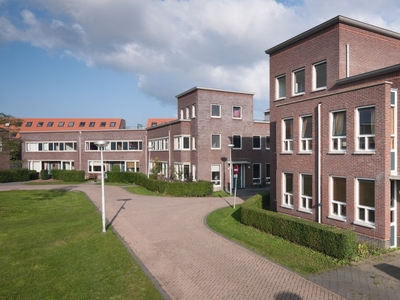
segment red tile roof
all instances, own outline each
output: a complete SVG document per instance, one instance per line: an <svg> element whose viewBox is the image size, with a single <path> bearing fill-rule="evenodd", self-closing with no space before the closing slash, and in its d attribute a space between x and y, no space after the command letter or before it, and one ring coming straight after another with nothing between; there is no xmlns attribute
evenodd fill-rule
<svg viewBox="0 0 400 300"><path fill-rule="evenodd" d="M149 118L147 122L146 128L153 127L170 122L176 120L176 118Z"/></svg>

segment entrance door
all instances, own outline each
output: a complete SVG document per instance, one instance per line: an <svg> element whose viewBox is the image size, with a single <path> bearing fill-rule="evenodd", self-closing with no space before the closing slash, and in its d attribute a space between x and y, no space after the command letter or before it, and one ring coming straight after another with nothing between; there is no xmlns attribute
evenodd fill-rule
<svg viewBox="0 0 400 300"><path fill-rule="evenodd" d="M397 181L391 180L391 194L390 205L391 203L390 210L390 247L397 247L397 221L396 223L397 217L396 209L397 199L397 195L396 191Z"/></svg>
<svg viewBox="0 0 400 300"><path fill-rule="evenodd" d="M233 184L232 182L233 190L235 187L237 183L237 189L238 189L244 188L244 174L243 167L246 165L241 164L237 164L238 166L238 176L236 180L233 176Z"/></svg>

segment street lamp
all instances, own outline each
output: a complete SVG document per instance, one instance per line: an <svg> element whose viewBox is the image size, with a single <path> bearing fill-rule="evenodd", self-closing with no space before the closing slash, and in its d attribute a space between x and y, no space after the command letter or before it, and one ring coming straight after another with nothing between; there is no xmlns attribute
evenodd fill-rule
<svg viewBox="0 0 400 300"><path fill-rule="evenodd" d="M109 144L109 141L108 141L103 140L94 142L94 143L99 149L100 147L101 157L101 177L102 197L102 223L103 233L107 232L106 231L105 220L105 206L104 187L104 170L103 155L103 151L105 147Z"/></svg>
<svg viewBox="0 0 400 300"><path fill-rule="evenodd" d="M151 163L151 159L150 155L151 157L152 143L150 142L148 142L148 165L147 174L148 172L147 176L149 179L150 175L150 171L151 167L150 165Z"/></svg>
<svg viewBox="0 0 400 300"><path fill-rule="evenodd" d="M230 148L230 152L229 167L229 182L230 180L229 191L230 195L232 195L232 149L234 146L234 144L230 144L226 145Z"/></svg>

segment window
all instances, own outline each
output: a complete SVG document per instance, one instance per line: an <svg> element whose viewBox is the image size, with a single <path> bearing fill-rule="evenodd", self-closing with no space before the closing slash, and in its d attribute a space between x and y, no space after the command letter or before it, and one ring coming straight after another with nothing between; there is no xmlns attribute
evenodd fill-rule
<svg viewBox="0 0 400 300"><path fill-rule="evenodd" d="M110 127L115 127L116 126L116 122L110 122Z"/></svg>
<svg viewBox="0 0 400 300"><path fill-rule="evenodd" d="M265 139L266 143L266 149L270 149L270 136L266 136L266 141Z"/></svg>
<svg viewBox="0 0 400 300"><path fill-rule="evenodd" d="M184 137L183 138L183 149L188 150L190 149L190 137L186 136Z"/></svg>
<svg viewBox="0 0 400 300"><path fill-rule="evenodd" d="M195 137L192 137L192 150L196 150L196 141Z"/></svg>
<svg viewBox="0 0 400 300"><path fill-rule="evenodd" d="M253 136L253 149L261 149L261 136Z"/></svg>
<svg viewBox="0 0 400 300"><path fill-rule="evenodd" d="M293 150L293 119L286 119L284 120L283 121L283 151L286 152L292 152Z"/></svg>
<svg viewBox="0 0 400 300"><path fill-rule="evenodd" d="M361 222L370 224L371 225L375 225L375 183L373 180L359 179L357 180L358 186L358 192L357 215L357 220Z"/></svg>
<svg viewBox="0 0 400 300"><path fill-rule="evenodd" d="M346 218L346 178L336 177L331 177L331 209L330 214L337 217L344 219Z"/></svg>
<svg viewBox="0 0 400 300"><path fill-rule="evenodd" d="M358 108L358 122L359 126L358 129L358 150L375 150L375 107L368 107L364 108Z"/></svg>
<svg viewBox="0 0 400 300"><path fill-rule="evenodd" d="M283 197L283 205L291 207L293 207L293 174L291 173L284 173L283 175L284 179L283 184L283 192L284 190Z"/></svg>
<svg viewBox="0 0 400 300"><path fill-rule="evenodd" d="M68 125L68 127L73 127L74 126L74 122L69 122Z"/></svg>
<svg viewBox="0 0 400 300"><path fill-rule="evenodd" d="M390 158L391 164L391 171L395 173L396 175L397 169L397 117L397 90L392 90L390 96L391 94L391 101L390 99L391 107L391 115L390 119L391 129L391 160Z"/></svg>
<svg viewBox="0 0 400 300"><path fill-rule="evenodd" d="M101 122L100 125L100 127L106 127L106 122Z"/></svg>
<svg viewBox="0 0 400 300"><path fill-rule="evenodd" d="M58 127L63 127L65 123L66 122L59 122L58 125Z"/></svg>
<svg viewBox="0 0 400 300"><path fill-rule="evenodd" d="M266 181L266 184L269 185L270 183L270 164L268 163L266 163L265 167L267 168L265 169L266 175L266 179L265 177Z"/></svg>
<svg viewBox="0 0 400 300"><path fill-rule="evenodd" d="M314 90L326 88L327 82L327 66L326 61L322 62L321 62L314 65L313 72L314 77L313 80L314 86Z"/></svg>
<svg viewBox="0 0 400 300"><path fill-rule="evenodd" d="M242 137L239 135L233 135L232 139L233 141L233 149L241 149L242 147Z"/></svg>
<svg viewBox="0 0 400 300"><path fill-rule="evenodd" d="M101 161L88 161L88 171L91 172L101 172ZM104 172L107 171L106 168L107 165L106 162L103 161L103 170Z"/></svg>
<svg viewBox="0 0 400 300"><path fill-rule="evenodd" d="M305 92L305 70L303 69L296 71L293 72L293 80L294 80L293 84L294 84L293 88L294 94L301 94Z"/></svg>
<svg viewBox="0 0 400 300"><path fill-rule="evenodd" d="M195 118L196 116L196 106L194 103L192 106L192 118Z"/></svg>
<svg viewBox="0 0 400 300"><path fill-rule="evenodd" d="M278 99L287 97L286 96L286 77L284 74L276 79L277 85L277 97Z"/></svg>
<svg viewBox="0 0 400 300"><path fill-rule="evenodd" d="M301 194L300 207L305 210L310 211L312 210L312 175L302 174L301 177Z"/></svg>
<svg viewBox="0 0 400 300"><path fill-rule="evenodd" d="M190 136L175 136L174 139L174 150L190 150Z"/></svg>
<svg viewBox="0 0 400 300"><path fill-rule="evenodd" d="M336 112L332 112L332 132L331 145L331 149L335 151L345 151L346 149L346 111L340 111Z"/></svg>
<svg viewBox="0 0 400 300"><path fill-rule="evenodd" d="M27 127L31 127L32 126L32 122L27 122L25 126Z"/></svg>
<svg viewBox="0 0 400 300"><path fill-rule="evenodd" d="M47 125L47 127L52 127L54 123L55 122L48 122Z"/></svg>
<svg viewBox="0 0 400 300"><path fill-rule="evenodd" d="M220 149L221 147L220 138L222 137L219 135L212 135L212 144L211 148L214 149Z"/></svg>
<svg viewBox="0 0 400 300"><path fill-rule="evenodd" d="M95 122L90 122L89 125L89 127L94 127L95 126Z"/></svg>
<svg viewBox="0 0 400 300"><path fill-rule="evenodd" d="M79 125L79 127L84 127L86 122L80 122Z"/></svg>
<svg viewBox="0 0 400 300"><path fill-rule="evenodd" d="M220 105L212 104L211 107L211 117L218 118L222 117L221 116L221 107Z"/></svg>
<svg viewBox="0 0 400 300"><path fill-rule="evenodd" d="M189 107L186 107L186 119L190 119L190 111Z"/></svg>
<svg viewBox="0 0 400 300"><path fill-rule="evenodd" d="M241 107L233 107L232 110L232 116L234 119L238 119L242 118L241 111Z"/></svg>
<svg viewBox="0 0 400 300"><path fill-rule="evenodd" d="M44 123L45 122L38 122L37 127L42 127Z"/></svg>
<svg viewBox="0 0 400 300"><path fill-rule="evenodd" d="M220 165L211 165L211 181L213 182L214 186L220 186L221 184L221 178Z"/></svg>
<svg viewBox="0 0 400 300"><path fill-rule="evenodd" d="M259 163L254 163L253 166L253 185L258 185L258 187L261 183L261 164Z"/></svg>
<svg viewBox="0 0 400 300"><path fill-rule="evenodd" d="M2 145L2 140L0 140L0 152L4 151L3 150Z"/></svg>
<svg viewBox="0 0 400 300"><path fill-rule="evenodd" d="M304 151L308 151L308 152L312 151L312 116L301 117L302 128L301 143L301 150Z"/></svg>

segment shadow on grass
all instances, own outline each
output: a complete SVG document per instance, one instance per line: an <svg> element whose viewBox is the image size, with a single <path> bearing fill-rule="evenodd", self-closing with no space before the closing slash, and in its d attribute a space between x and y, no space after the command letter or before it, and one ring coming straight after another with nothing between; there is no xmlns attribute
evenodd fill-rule
<svg viewBox="0 0 400 300"><path fill-rule="evenodd" d="M56 198L60 197L64 195L72 189L72 188L67 189L63 188L62 189L56 188L58 189L44 190L35 190L34 193L27 191L27 193L21 193L19 196L19 200L33 200L37 201L46 200L52 200Z"/></svg>
<svg viewBox="0 0 400 300"><path fill-rule="evenodd" d="M231 215L233 218L234 219L238 222L241 222L241 212L240 208L238 209L236 209Z"/></svg>

